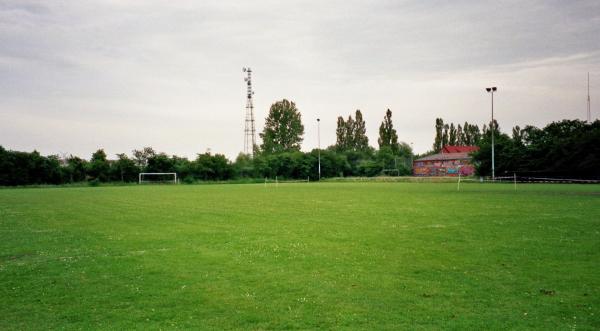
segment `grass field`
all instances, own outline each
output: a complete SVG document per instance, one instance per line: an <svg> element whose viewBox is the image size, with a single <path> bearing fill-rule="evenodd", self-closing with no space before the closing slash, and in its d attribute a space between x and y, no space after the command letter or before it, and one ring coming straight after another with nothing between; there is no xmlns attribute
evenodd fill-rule
<svg viewBox="0 0 600 331"><path fill-rule="evenodd" d="M0 189L0 329L318 329L487 329L590 330L600 328L600 185L520 185L516 192L506 184L465 184L458 193L454 184L368 183L323 183L319 184L243 185L202 185Z"/></svg>

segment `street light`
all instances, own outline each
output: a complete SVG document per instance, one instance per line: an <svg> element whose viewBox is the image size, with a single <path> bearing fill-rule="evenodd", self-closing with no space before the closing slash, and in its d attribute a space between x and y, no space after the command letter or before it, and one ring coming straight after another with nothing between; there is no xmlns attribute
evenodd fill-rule
<svg viewBox="0 0 600 331"><path fill-rule="evenodd" d="M410 146L411 148L410 152L411 156L411 162L410 166L413 177L414 175L414 155L413 142L410 142Z"/></svg>
<svg viewBox="0 0 600 331"><path fill-rule="evenodd" d="M486 88L486 92L491 93L491 115L492 119L490 127L491 125L492 145L492 180L495 180L495 163L494 142L494 109L493 104L494 106L493 100L494 92L498 91L497 90L497 87L489 87L491 88Z"/></svg>
<svg viewBox="0 0 600 331"><path fill-rule="evenodd" d="M320 146L320 120L321 119L317 118L318 130L318 178L320 182L321 174L321 165Z"/></svg>

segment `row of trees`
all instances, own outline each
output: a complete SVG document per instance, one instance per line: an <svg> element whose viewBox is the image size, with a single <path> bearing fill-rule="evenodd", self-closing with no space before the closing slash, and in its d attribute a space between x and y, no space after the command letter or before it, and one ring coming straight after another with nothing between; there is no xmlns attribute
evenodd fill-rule
<svg viewBox="0 0 600 331"><path fill-rule="evenodd" d="M303 140L304 128L299 111L294 102L284 99L273 104L270 108L263 131L260 135L263 143L255 149L255 154L275 154L283 152L299 151ZM370 148L366 130L366 124L360 110L356 110L354 119L351 114L346 121L341 115L337 119L335 151L347 151L364 152ZM398 135L393 126L391 109L387 109L379 130L379 137L378 142L379 148L389 148L394 154L401 153L401 144L398 140Z"/></svg>
<svg viewBox="0 0 600 331"><path fill-rule="evenodd" d="M271 106L261 137L263 143L255 148L254 156L241 154L232 162L222 154L200 153L194 160L155 152L151 147L133 151L131 156L120 154L110 161L102 149L98 150L87 160L74 156L61 158L55 155L43 156L35 151L31 153L6 150L0 146L0 185L62 184L86 181L97 182L119 181L124 182L136 181L140 172L176 172L185 183L200 180L227 180L237 178L253 178L276 177L294 179L316 178L318 174L318 155L321 154L321 173L322 177L345 176L374 176L387 173L405 175L411 172L413 155L411 146L398 140L398 135L392 124L392 112L388 109L379 128L378 149L370 146L366 131L366 125L360 109L346 119L341 116L337 118L336 144L323 150L300 151L304 130L300 113L293 102L282 99ZM489 175L491 167L491 128L494 126L497 174L516 172L567 176L600 176L600 122L563 121L550 124L542 129L531 126L512 128L512 136L500 132L497 121L483 126L481 132L477 125L466 122L462 125L447 124L439 117L435 124L436 133L432 153L438 152L446 145L477 145L481 149L473 155L478 175Z"/></svg>
<svg viewBox="0 0 600 331"><path fill-rule="evenodd" d="M227 180L239 178L273 178L277 176L281 179L316 179L318 175L318 150L314 148L311 152L289 151L270 154L262 153L252 157L241 153L233 163L222 154L200 153L195 160L155 152L149 147L133 152L132 156L117 154L115 159L109 160L105 152L101 149L93 153L89 161L73 155L62 159L55 155L43 156L36 151L30 153L7 150L0 146L0 186L55 184L62 184L82 182L136 182L140 172L176 172L182 181L187 182L217 180ZM410 174L410 158L395 155L386 148L379 150L370 147L362 151L339 151L336 146L332 146L320 151L321 161L321 173L323 177L348 176L376 176L387 170L394 169L396 174Z"/></svg>
<svg viewBox="0 0 600 331"><path fill-rule="evenodd" d="M218 154L213 155L209 153L199 154L195 160L174 156L169 156L164 153L156 153L150 146L140 150L134 150L132 157L122 154L117 154L115 159L109 160L105 152L101 149L93 153L90 159L86 160L72 155L61 159L57 155L43 156L36 151L31 153L7 150L0 145L0 186L52 184L63 184L87 181L94 182L137 182L139 172L175 172L187 181L200 180L226 180L234 177L234 167L224 155Z"/></svg>
<svg viewBox="0 0 600 331"><path fill-rule="evenodd" d="M435 125L435 135L433 147L434 152L438 153L442 150L444 146L473 146L478 144L482 137L482 133L477 125L465 122L463 126L459 124L455 126L454 123L445 124L442 118L436 118ZM485 133L488 129L484 123L483 130Z"/></svg>
<svg viewBox="0 0 600 331"><path fill-rule="evenodd" d="M360 110L356 110L355 117L354 120L350 114L346 120L340 115L337 120L336 137L335 149L339 151L358 151L363 152L369 149L368 138L366 134L366 124L363 118Z"/></svg>
<svg viewBox="0 0 600 331"><path fill-rule="evenodd" d="M304 131L300 113L295 103L284 99L273 104L265 121L264 131L260 134L263 144L254 148L255 152L253 156L241 154L232 162L223 155L206 153L197 155L195 160L155 152L151 147L134 150L131 155L117 154L115 159L109 160L105 152L101 149L92 154L89 160L73 156L61 158L57 156L42 156L37 152L28 153L24 152L10 151L0 147L0 185L62 184L86 181L97 182L130 182L137 181L139 172L176 172L183 181L190 182L201 180L227 180L237 178L259 178L279 176L281 178L316 178L318 174L318 159L319 151L315 149L309 152L300 152ZM374 176L392 170L396 174L410 174L412 151L408 144L398 142L398 137L392 123L392 113L388 108L379 129L378 150L369 146L366 131L366 124L359 109L355 113L355 117L349 116L347 120L340 116L338 120L336 144L320 151L321 157L321 175L325 177L340 176Z"/></svg>
<svg viewBox="0 0 600 331"><path fill-rule="evenodd" d="M575 178L593 178L600 177L600 120L590 123L577 120L566 120L550 123L542 129L529 125L524 128L517 126L513 127L510 135L502 132L496 120L487 125L483 124L481 132L478 126L467 122L463 125L445 124L442 118L437 118L435 122L436 133L432 150L430 154L440 152L444 146L450 145L467 146L480 146L479 151L473 153L473 161L478 176L491 176L491 139L493 130L495 143L495 167L497 176L517 174L521 175Z"/></svg>
<svg viewBox="0 0 600 331"><path fill-rule="evenodd" d="M494 131L495 149L495 167L497 176L517 174L521 175L577 178L600 178L600 120L589 123L578 120L562 120L564 121L550 123L542 129L529 125L522 129L518 126L513 127L510 135L502 133L496 122ZM478 175L488 176L491 174L491 130L486 130L478 144L480 150L472 155Z"/></svg>

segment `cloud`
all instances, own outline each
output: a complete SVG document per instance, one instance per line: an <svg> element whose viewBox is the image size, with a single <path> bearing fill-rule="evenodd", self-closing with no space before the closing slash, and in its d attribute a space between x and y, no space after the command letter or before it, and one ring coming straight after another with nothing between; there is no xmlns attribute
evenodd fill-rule
<svg viewBox="0 0 600 331"><path fill-rule="evenodd" d="M322 145L335 143L335 118L360 108L365 114L370 142L376 144L377 128L386 108L392 108L401 139L414 142L417 151L423 152L431 146L434 119L439 116L454 122L486 122L489 97L480 91L491 83L499 86L498 107L502 126L507 128L514 123L543 125L549 121L584 116L578 109L585 100L581 84L587 71L592 72L592 83L600 78L600 3L593 1L473 2L365 1L263 1L245 2L223 1L179 1L172 3L153 1L52 2L4 1L0 7L0 143L8 148L55 153L65 151L86 157L101 146L113 154L152 144L156 149L191 157L208 149L234 157L243 147L244 89L241 66L252 66L255 74L257 124L259 129L271 103L284 97L297 102L306 125L305 149L316 147L316 117L322 118Z"/></svg>

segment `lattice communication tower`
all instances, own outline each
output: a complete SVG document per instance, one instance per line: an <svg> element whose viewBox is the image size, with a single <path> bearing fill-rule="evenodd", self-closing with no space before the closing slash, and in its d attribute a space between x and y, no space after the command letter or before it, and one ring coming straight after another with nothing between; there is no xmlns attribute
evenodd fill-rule
<svg viewBox="0 0 600 331"><path fill-rule="evenodd" d="M254 92L252 89L252 83L251 79L252 71L250 67L244 67L242 71L248 74L244 79L247 84L247 94L245 119L244 140L244 153L248 154L253 156L256 143L255 124L254 116L253 111L253 96Z"/></svg>

